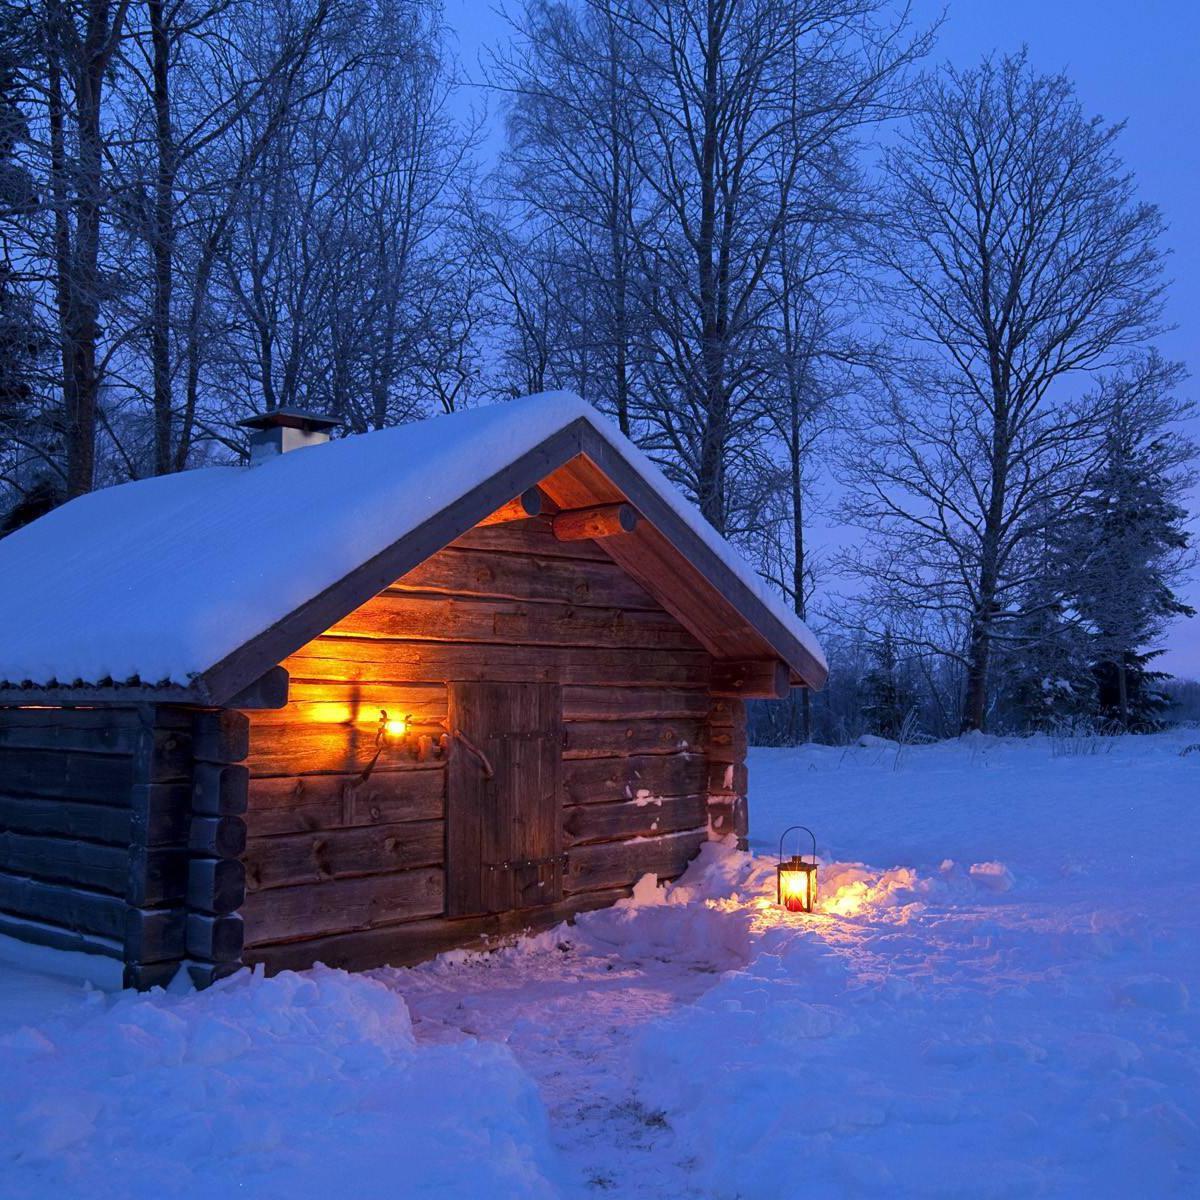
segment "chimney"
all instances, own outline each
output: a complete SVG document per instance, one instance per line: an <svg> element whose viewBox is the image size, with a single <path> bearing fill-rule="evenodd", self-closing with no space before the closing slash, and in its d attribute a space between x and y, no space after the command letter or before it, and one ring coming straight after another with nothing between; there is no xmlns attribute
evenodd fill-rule
<svg viewBox="0 0 1200 1200"><path fill-rule="evenodd" d="M335 419L298 409L284 407L256 415L239 422L240 426L250 429L250 466L256 466L269 459L299 448L322 444L329 441L329 431L341 422Z"/></svg>

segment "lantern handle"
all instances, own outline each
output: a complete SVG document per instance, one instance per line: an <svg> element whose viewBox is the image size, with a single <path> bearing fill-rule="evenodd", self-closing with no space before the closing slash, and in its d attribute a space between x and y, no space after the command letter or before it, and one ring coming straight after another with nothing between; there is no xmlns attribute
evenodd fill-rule
<svg viewBox="0 0 1200 1200"><path fill-rule="evenodd" d="M808 833L812 841L812 854L815 865L817 859L817 845L815 835L812 830L805 826L801 825L795 825L784 830L780 838L778 859L781 863L783 860L783 853L784 841L787 835L794 831L801 830Z"/></svg>

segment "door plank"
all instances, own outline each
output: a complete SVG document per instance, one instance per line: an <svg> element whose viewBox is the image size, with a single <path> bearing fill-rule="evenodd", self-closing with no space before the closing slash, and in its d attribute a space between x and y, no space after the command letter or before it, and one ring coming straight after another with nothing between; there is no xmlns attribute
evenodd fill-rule
<svg viewBox="0 0 1200 1200"><path fill-rule="evenodd" d="M528 866L513 866L530 860L552 860L562 853L561 800L562 696L558 684L454 683L449 688L449 723L452 734L447 781L447 915L459 916L555 903L562 897L562 863L550 861Z"/></svg>

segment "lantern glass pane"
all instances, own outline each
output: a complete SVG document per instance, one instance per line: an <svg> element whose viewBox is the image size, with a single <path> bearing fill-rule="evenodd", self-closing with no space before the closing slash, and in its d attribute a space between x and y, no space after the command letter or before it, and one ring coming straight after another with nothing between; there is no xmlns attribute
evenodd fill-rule
<svg viewBox="0 0 1200 1200"><path fill-rule="evenodd" d="M810 911L809 894L809 873L804 870L791 870L785 869L780 872L780 887L781 901L787 910L795 912Z"/></svg>

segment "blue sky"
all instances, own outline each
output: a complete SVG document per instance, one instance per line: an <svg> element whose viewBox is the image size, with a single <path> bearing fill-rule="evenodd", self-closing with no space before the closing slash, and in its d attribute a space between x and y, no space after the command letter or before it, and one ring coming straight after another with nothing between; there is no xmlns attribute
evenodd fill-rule
<svg viewBox="0 0 1200 1200"><path fill-rule="evenodd" d="M932 60L967 64L994 50L1007 51L1027 43L1034 66L1045 71L1064 70L1075 82L1085 109L1110 121L1127 123L1120 151L1137 176L1142 197L1160 206L1168 223L1169 273L1173 281L1168 300L1167 319L1178 328L1160 338L1160 350L1200 373L1200 163L1200 3L1183 0L950 0ZM470 77L478 78L477 56L507 38L508 28L497 6L480 0L445 0L447 20L456 34L464 67ZM1179 623L1172 631L1162 665L1177 674L1200 678L1200 619ZM917 20L931 22L944 10L940 0L913 0ZM839 541L844 532L830 526L816 532L831 544ZM1193 580L1187 591L1189 600L1200 609L1200 581ZM493 130L483 149L494 153L500 142L500 130ZM1192 422L1192 434L1200 438L1200 417ZM1199 377L1191 382L1193 396L1200 387Z"/></svg>

